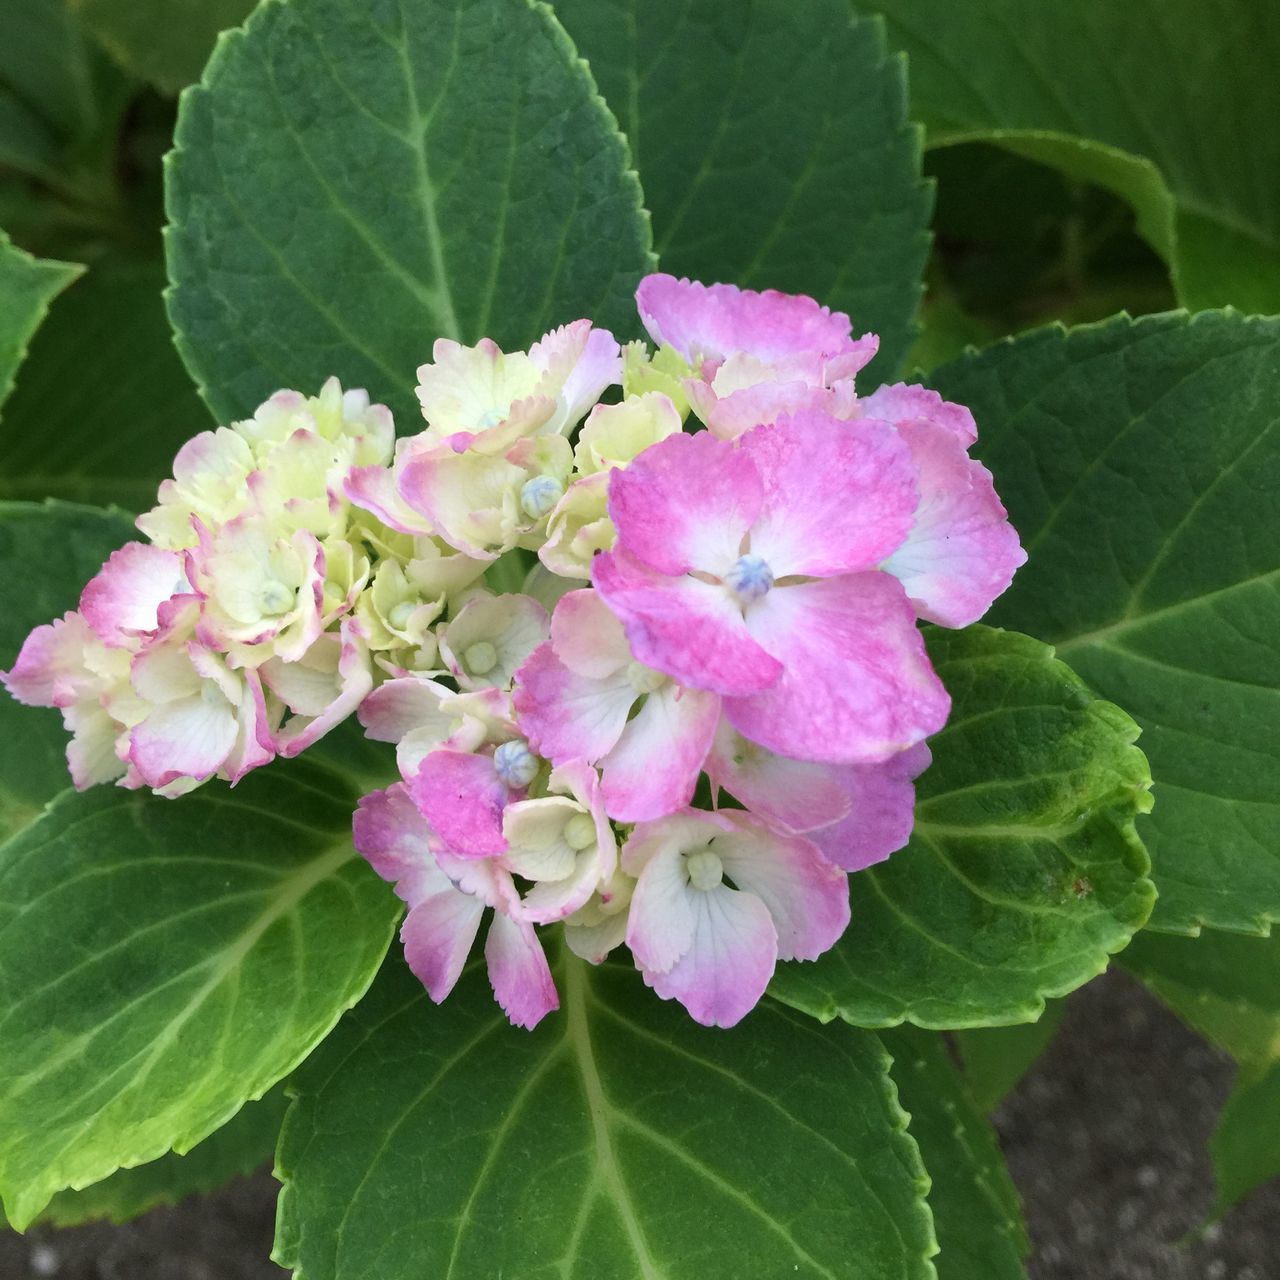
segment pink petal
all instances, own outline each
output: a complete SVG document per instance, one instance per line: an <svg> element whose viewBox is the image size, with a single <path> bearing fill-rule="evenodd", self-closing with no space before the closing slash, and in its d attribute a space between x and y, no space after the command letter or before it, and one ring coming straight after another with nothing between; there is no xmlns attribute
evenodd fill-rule
<svg viewBox="0 0 1280 1280"><path fill-rule="evenodd" d="M618 531L618 546L650 567L666 574L679 574L695 569L721 576L738 557L743 538L755 521L763 498L762 482L750 457L708 433L671 435L645 450L626 468L612 472L607 506Z"/></svg>
<svg viewBox="0 0 1280 1280"><path fill-rule="evenodd" d="M27 637L12 668L7 672L0 672L0 680L13 698L29 706L64 707L73 704L96 679L84 664L85 647L98 643L80 613L72 611L51 623L36 627Z"/></svg>
<svg viewBox="0 0 1280 1280"><path fill-rule="evenodd" d="M858 871L883 860L908 842L913 827L915 794L914 779L928 767L931 757L927 744L921 743L878 764L829 766L849 796L850 808L847 818L807 834L830 862L849 871Z"/></svg>
<svg viewBox="0 0 1280 1280"><path fill-rule="evenodd" d="M597 556L593 563L593 582L608 607L619 617L636 660L672 677L680 684L727 694L746 694L769 688L779 680L783 666L751 636L740 610L725 588L689 577L669 577L654 572L619 550Z"/></svg>
<svg viewBox="0 0 1280 1280"><path fill-rule="evenodd" d="M651 824L655 831L644 825L637 827L623 852L624 863L635 854L636 847L651 839L662 841L661 845L640 869L629 912L626 939L638 966L648 971L661 972L669 970L694 944L693 890L689 886L684 870L684 861L679 842L663 838L664 824ZM703 824L699 822L692 828L697 839L707 840Z"/></svg>
<svg viewBox="0 0 1280 1280"><path fill-rule="evenodd" d="M951 701L930 665L911 607L899 582L886 573L872 572L773 589L760 603L749 619L753 635L786 664L784 674L775 686L751 697L725 698L726 717L744 736L789 758L860 764L882 760L937 731L945 723Z"/></svg>
<svg viewBox="0 0 1280 1280"><path fill-rule="evenodd" d="M160 606L174 595L187 591L182 558L178 553L143 543L129 543L113 553L98 573L87 584L81 596L80 609L88 624L104 643L113 647L129 647L139 636L156 631Z"/></svg>
<svg viewBox="0 0 1280 1280"><path fill-rule="evenodd" d="M739 448L754 461L766 489L761 514L751 533L751 551L768 562L776 578L793 574L827 577L872 568L902 544L911 526L918 498L911 452L890 427L846 423L819 412L805 411L783 417L777 425L758 428L743 436Z"/></svg>
<svg viewBox="0 0 1280 1280"><path fill-rule="evenodd" d="M690 804L720 716L720 698L715 694L669 684L648 695L638 714L627 723L616 746L601 762L606 810L612 819L629 823L664 817Z"/></svg>
<svg viewBox="0 0 1280 1280"><path fill-rule="evenodd" d="M497 1001L514 1025L531 1029L549 1012L559 1007L558 997L543 950L532 926L526 922L514 920L498 911L491 922L485 948L490 982Z"/></svg>
<svg viewBox="0 0 1280 1280"><path fill-rule="evenodd" d="M778 936L768 908L758 897L722 885L716 890L694 893L692 946L667 972L643 970L645 980L661 998L678 1000L698 1023L708 1026L733 1027L759 1002L775 970Z"/></svg>
<svg viewBox="0 0 1280 1280"><path fill-rule="evenodd" d="M435 1004L444 1000L456 984L474 943L485 905L475 897L450 886L411 907L403 923L400 933L406 960L411 970L420 980Z"/></svg>
<svg viewBox="0 0 1280 1280"><path fill-rule="evenodd" d="M413 801L449 851L461 857L487 857L504 852L507 846L502 830L502 818L510 793L497 776L491 756L466 753L441 747L427 755L418 771L407 783Z"/></svg>
<svg viewBox="0 0 1280 1280"><path fill-rule="evenodd" d="M578 674L604 680L625 668L633 658L620 622L595 591L583 589L570 592L559 600L552 618L551 639L556 655L569 669Z"/></svg>
<svg viewBox="0 0 1280 1280"><path fill-rule="evenodd" d="M758 292L724 284L709 285L655 273L642 280L637 290L637 305L644 325L655 342L672 346L695 367L705 358L724 358L736 352L749 352L768 361L799 352L835 355L854 350L849 319L844 313L832 312L805 295L788 295L772 290Z"/></svg>
<svg viewBox="0 0 1280 1280"><path fill-rule="evenodd" d="M385 790L373 792L361 798L353 818L353 843L380 877L394 885L397 895L412 907L426 898L453 888L448 878L437 866L431 850L431 829L416 807L403 783L397 783Z"/></svg>
<svg viewBox="0 0 1280 1280"><path fill-rule="evenodd" d="M898 428L911 450L919 476L921 499L907 540L887 558L882 568L900 579L920 616L948 627L962 628L980 619L1009 584L1016 570L1027 557L995 491L990 473L978 462L969 458L961 442L946 427L918 420Z"/></svg>
<svg viewBox="0 0 1280 1280"><path fill-rule="evenodd" d="M624 673L608 679L595 679L572 672L554 653L551 642L540 646L517 672L514 699L520 731L536 753L558 764L575 758L595 762L614 747L626 726L629 711L637 695Z"/></svg>
<svg viewBox="0 0 1280 1280"><path fill-rule="evenodd" d="M734 440L757 426L774 424L783 416L803 410L831 413L836 406L837 395L829 389L795 381L763 382L718 398L709 384L697 379L687 379L689 399L712 433L724 440Z"/></svg>
<svg viewBox="0 0 1280 1280"><path fill-rule="evenodd" d="M344 494L355 506L371 513L391 529L413 535L433 534L434 528L430 521L406 502L399 492L396 481L396 470L383 466L369 466L352 469L344 481Z"/></svg>
<svg viewBox="0 0 1280 1280"><path fill-rule="evenodd" d="M784 758L742 737L726 720L720 722L706 768L715 788L723 788L750 811L787 830L800 833L839 822L849 813L850 800L837 775L838 766Z"/></svg>
<svg viewBox="0 0 1280 1280"><path fill-rule="evenodd" d="M824 858L816 845L807 837L778 833L750 815L729 812L725 816L734 824L733 832L717 839L712 846L723 863L725 874L745 893L754 895L766 905L777 932L777 951L780 959L812 960L830 948L844 932L850 917L847 875Z"/></svg>
<svg viewBox="0 0 1280 1280"><path fill-rule="evenodd" d="M859 400L858 409L861 417L877 419L898 426L917 421L930 422L949 431L966 449L977 439L977 429L971 412L964 406L945 401L936 391L917 385L899 383L879 387L870 395Z"/></svg>
<svg viewBox="0 0 1280 1280"><path fill-rule="evenodd" d="M451 696L452 691L436 681L411 675L386 681L365 698L358 711L358 718L369 738L379 741L398 743L408 734L429 724L439 727L441 742L448 736L454 719L453 715L440 710L441 699Z"/></svg>
<svg viewBox="0 0 1280 1280"><path fill-rule="evenodd" d="M294 715L275 735L275 746L280 755L292 759L356 711L373 687L372 669L365 632L357 619L347 617L341 624L339 635L325 634L316 641L315 645L338 646L336 669L331 675L328 702L317 714ZM278 672L287 670L287 666L277 667L272 659L261 668L265 681L268 669Z"/></svg>
<svg viewBox="0 0 1280 1280"><path fill-rule="evenodd" d="M198 694L158 705L131 731L129 760L138 770L147 785L157 789L186 776L202 782L216 773L235 744L238 730L236 714L231 704L221 698L214 701Z"/></svg>

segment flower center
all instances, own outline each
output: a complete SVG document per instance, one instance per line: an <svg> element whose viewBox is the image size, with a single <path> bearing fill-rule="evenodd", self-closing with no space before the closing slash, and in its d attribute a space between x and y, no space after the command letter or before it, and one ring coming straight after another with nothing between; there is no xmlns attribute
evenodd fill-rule
<svg viewBox="0 0 1280 1280"><path fill-rule="evenodd" d="M588 813L578 813L566 823L563 834L565 842L576 852L589 848L596 843L596 825Z"/></svg>
<svg viewBox="0 0 1280 1280"><path fill-rule="evenodd" d="M653 693L663 686L667 678L664 674L637 661L633 661L628 664L626 675L632 688L637 694L642 695Z"/></svg>
<svg viewBox="0 0 1280 1280"><path fill-rule="evenodd" d="M516 739L502 744L497 748L493 759L495 772L502 783L513 790L523 789L529 785L537 774L539 763L537 758L522 739Z"/></svg>
<svg viewBox="0 0 1280 1280"><path fill-rule="evenodd" d="M496 666L498 657L497 652L493 644L487 641L478 641L467 648L463 655L464 664L469 672L478 676L482 676L490 672Z"/></svg>
<svg viewBox="0 0 1280 1280"><path fill-rule="evenodd" d="M391 628L398 630L405 630L413 611L413 604L408 601L402 601L393 607L388 614L388 622Z"/></svg>
<svg viewBox="0 0 1280 1280"><path fill-rule="evenodd" d="M724 583L741 604L746 605L762 599L774 585L774 575L768 563L758 555L748 553L741 556L730 568L723 578Z"/></svg>
<svg viewBox="0 0 1280 1280"><path fill-rule="evenodd" d="M686 856L686 870L692 887L701 891L709 891L719 886L723 879L723 867L720 857L709 849L701 849Z"/></svg>
<svg viewBox="0 0 1280 1280"><path fill-rule="evenodd" d="M258 605L263 616L275 617L287 612L294 604L294 594L283 582L273 579L267 581L262 587L259 594Z"/></svg>
<svg viewBox="0 0 1280 1280"><path fill-rule="evenodd" d="M563 484L550 475L539 475L531 478L525 482L520 491L520 507L530 519L539 519L548 514L556 505L565 492Z"/></svg>

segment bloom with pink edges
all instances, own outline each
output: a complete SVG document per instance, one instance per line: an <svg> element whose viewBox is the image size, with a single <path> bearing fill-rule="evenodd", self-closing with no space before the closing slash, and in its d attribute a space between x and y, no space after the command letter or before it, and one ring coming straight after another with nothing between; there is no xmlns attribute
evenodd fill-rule
<svg viewBox="0 0 1280 1280"><path fill-rule="evenodd" d="M400 931L407 963L436 1004L446 998L458 980L476 938L485 909L494 909L485 945L485 955L494 996L513 1024L531 1029L559 1003L545 955L531 923L519 917L519 895L509 872L495 861L463 862L439 850L439 842L401 783L362 798L352 826L355 846L381 876L392 884L409 909Z"/></svg>
<svg viewBox="0 0 1280 1280"><path fill-rule="evenodd" d="M687 810L677 815L638 825L620 854L624 871L636 877L625 939L648 985L663 999L676 999L703 1025L729 1027L741 1020L761 998L779 959L813 960L834 945L850 921L846 873L830 864L808 838L776 832L751 815L731 810L716 814Z"/></svg>
<svg viewBox="0 0 1280 1280"><path fill-rule="evenodd" d="M593 561L593 582L602 599L621 621L635 658L687 686L723 694L725 715L743 735L789 758L849 763L883 760L942 727L950 700L929 664L913 610L899 581L877 567L908 537L919 497L911 451L890 426L875 423L845 424L816 413L801 413L747 433L735 446L707 434L674 436L652 447L610 480L609 511L618 531L616 547Z"/></svg>
<svg viewBox="0 0 1280 1280"><path fill-rule="evenodd" d="M595 591L578 590L562 597L552 618L551 642L541 645L518 672L514 700L521 729L535 751L559 765L577 758L596 765L603 775L602 791L606 810L617 821L634 822L668 815L690 802L718 720L720 699L715 693L680 687L661 673L636 661L620 623Z"/></svg>
<svg viewBox="0 0 1280 1280"><path fill-rule="evenodd" d="M879 339L871 333L853 340L849 317L822 306L809 297L772 291L757 292L723 284L707 285L656 273L644 279L637 290L637 305L652 340L676 350L690 365L695 375L683 381L691 405L713 433L730 440L754 426L774 422L785 413L813 409L844 418L855 413L854 375L874 357Z"/></svg>
<svg viewBox="0 0 1280 1280"><path fill-rule="evenodd" d="M705 769L715 789L724 791L776 828L806 835L834 865L855 872L886 858L907 844L914 823L915 779L928 767L931 757L927 743L918 744L879 763L839 765L785 759L743 738L726 720L721 722Z"/></svg>

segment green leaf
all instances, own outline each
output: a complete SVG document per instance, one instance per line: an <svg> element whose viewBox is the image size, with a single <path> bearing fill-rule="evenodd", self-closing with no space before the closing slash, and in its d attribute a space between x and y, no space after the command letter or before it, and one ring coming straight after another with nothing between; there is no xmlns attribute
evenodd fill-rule
<svg viewBox="0 0 1280 1280"><path fill-rule="evenodd" d="M1012 1026L964 1030L953 1033L962 1061L969 1092L984 1113L989 1112L1011 1092L1053 1039L1060 1028L1067 1008L1066 1001L1048 1003L1042 1016L1037 1022Z"/></svg>
<svg viewBox="0 0 1280 1280"><path fill-rule="evenodd" d="M1280 139L1271 125L1280 109L1280 91L1271 70L1280 56L1280 29L1271 0L1240 0L1224 9L1189 0L1138 7L1101 0L1049 5L1039 0L981 0L961 7L947 0L871 0L888 21L891 42L910 56L912 111L928 125L930 142L989 140L1110 189L1132 202L1147 240L1170 259L1181 300L1197 309L1228 304L1263 312L1280 310L1280 189L1258 176L1280 173Z"/></svg>
<svg viewBox="0 0 1280 1280"><path fill-rule="evenodd" d="M240 24L252 9L254 0L70 0L71 5L86 27L124 68L163 91L174 94L198 78L220 31Z"/></svg>
<svg viewBox="0 0 1280 1280"><path fill-rule="evenodd" d="M184 94L167 174L170 309L182 354L219 420L242 417L281 385L312 392L333 372L393 407L404 430L420 419L413 374L439 336L475 341L487 334L508 349L528 344L546 329L585 315L627 337L635 326L633 288L652 262L649 227L624 142L567 38L546 6L527 0L424 0L352 4L337 0L265 4L220 43L199 86Z"/></svg>
<svg viewBox="0 0 1280 1280"><path fill-rule="evenodd" d="M234 789L210 785L176 802L108 787L61 797L39 819L0 848L0 1188L10 1222L23 1229L59 1189L85 1187L122 1168L190 1149L297 1066L363 992L387 949L395 913L394 900L351 847L349 829L355 795L342 776L299 760L258 773Z"/></svg>
<svg viewBox="0 0 1280 1280"><path fill-rule="evenodd" d="M532 1033L511 1028L493 1002L480 965L473 965L444 1005L436 1010L404 965L390 963L369 995L295 1078L296 1099L286 1118L276 1164L283 1179L275 1259L308 1280L418 1280L422 1277L539 1280L720 1280L745 1276L931 1278L932 1235L922 1196L927 1182L888 1077L888 1058L874 1036L845 1027L825 1028L767 1001L732 1031L704 1029L645 989L634 971L610 964L593 971L566 954L560 986L565 1006Z"/></svg>
<svg viewBox="0 0 1280 1280"><path fill-rule="evenodd" d="M892 376L910 343L929 243L930 188L922 179L920 130L907 122L903 61L886 56L882 24L854 17L844 0L758 0L726 6L721 0L559 0L555 9L587 59L631 146L653 217L656 246L663 268L678 275L805 293L850 314L857 330L880 333L882 354L864 380Z"/></svg>
<svg viewBox="0 0 1280 1280"><path fill-rule="evenodd" d="M776 997L823 1020L839 1016L860 1026L885 1027L908 1021L934 1029L997 1025L1037 1019L1047 998L1064 995L1100 973L1146 919L1154 896L1146 854L1134 831L1134 816L1149 807L1149 775L1133 722L1115 706L1096 699L1048 647L1026 636L976 626L957 633L931 629L928 638L933 663L954 700L950 722L931 742L934 763L917 782L916 826L909 845L884 863L850 877L853 923L837 946L814 963L781 965L771 988Z"/></svg>
<svg viewBox="0 0 1280 1280"><path fill-rule="evenodd" d="M1196 939L1143 932L1120 962L1139 977L1187 1023L1249 1068L1265 1069L1280 1059L1280 930L1265 939L1221 932L1206 932Z"/></svg>
<svg viewBox="0 0 1280 1280"><path fill-rule="evenodd" d="M1280 638L1280 468L1280 322L1224 313L1117 319L1073 330L1045 329L936 370L930 381L948 397L971 406L980 428L979 453L990 468L1030 558L988 617L1048 640L1097 693L1120 704L1138 720L1157 784L1158 804L1139 829L1151 850L1160 892L1152 927L1189 934L1203 925L1261 933L1280 916Z"/></svg>
<svg viewBox="0 0 1280 1280"><path fill-rule="evenodd" d="M10 668L28 632L76 607L83 586L116 547L136 536L126 515L60 503L37 504L0 502L0 579L8 585L0 618L0 670ZM67 736L57 710L21 706L0 690L0 841L33 821L48 802L71 787L65 755Z"/></svg>
<svg viewBox="0 0 1280 1280"><path fill-rule="evenodd" d="M993 1130L972 1098L940 1035L905 1027L882 1033L881 1039L893 1058L892 1074L900 1102L910 1115L909 1131L919 1147L932 1183L928 1198L940 1250L935 1263L939 1280L1025 1280L1023 1261L1031 1248L1023 1223L1020 1202Z"/></svg>
<svg viewBox="0 0 1280 1280"><path fill-rule="evenodd" d="M288 1100L283 1086L278 1086L259 1101L246 1104L233 1117L184 1156L170 1152L154 1162L123 1170L80 1191L60 1191L40 1215L38 1220L61 1228L101 1219L122 1224L160 1205L174 1204L191 1195L216 1190L239 1175L249 1173L271 1160Z"/></svg>
<svg viewBox="0 0 1280 1280"><path fill-rule="evenodd" d="M1256 1188L1280 1174L1280 1144L1276 1141L1280 1128L1280 1064L1261 1076L1239 1078L1220 1117L1218 1128L1210 1141L1217 1186L1217 1195L1211 1217L1218 1217Z"/></svg>
<svg viewBox="0 0 1280 1280"><path fill-rule="evenodd" d="M118 502L136 512L153 506L157 483L171 473L173 457L186 440L213 424L174 348L162 296L164 273L160 263L109 259L91 269L85 279L56 303L35 337L0 426L0 494L7 497L40 498L51 495L96 503Z"/></svg>
<svg viewBox="0 0 1280 1280"><path fill-rule="evenodd" d="M85 268L75 264L39 260L17 247L0 230L0 407L10 394L16 373L26 354L29 341L44 318L51 300L81 274Z"/></svg>

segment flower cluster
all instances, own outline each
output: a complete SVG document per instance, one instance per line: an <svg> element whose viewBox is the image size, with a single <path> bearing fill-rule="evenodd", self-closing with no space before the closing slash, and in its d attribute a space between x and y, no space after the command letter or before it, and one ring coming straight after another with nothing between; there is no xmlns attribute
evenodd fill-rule
<svg viewBox="0 0 1280 1280"><path fill-rule="evenodd" d="M655 346L620 344L584 319L547 334L525 353L441 340L417 377L426 429L393 445L389 415L330 383L316 401L280 392L249 421L193 440L140 526L153 542L120 551L86 589L79 611L33 633L6 682L17 697L64 708L77 786L114 776L174 793L216 773L233 781L274 754L293 754L354 708L370 737L395 743L401 781L360 801L355 845L409 906L401 933L408 962L436 1001L450 993L488 914L484 951L495 996L514 1023L533 1027L558 1001L538 929L561 922L566 945L594 964L624 943L648 985L707 1025L732 1026L758 1002L779 960L817 958L849 923L847 876L903 847L911 830L915 779L930 761L925 739L944 725L950 701L927 659L918 620L963 627L983 614L1025 558L985 469L968 455L977 433L970 413L921 387L893 384L859 396L854 379L876 352L876 339L811 299L651 276L639 286L639 314Z"/></svg>

